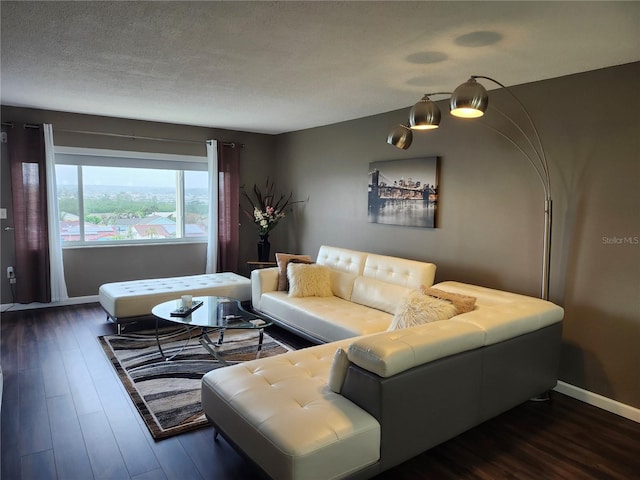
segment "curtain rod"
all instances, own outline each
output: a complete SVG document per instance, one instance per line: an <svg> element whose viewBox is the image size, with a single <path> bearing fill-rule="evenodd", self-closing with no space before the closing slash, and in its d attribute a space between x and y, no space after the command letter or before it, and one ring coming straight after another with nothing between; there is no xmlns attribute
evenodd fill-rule
<svg viewBox="0 0 640 480"><path fill-rule="evenodd" d="M12 122L3 122L2 121L1 126L6 127L14 128L14 123ZM41 125L33 124L23 124L24 128L40 128Z"/></svg>
<svg viewBox="0 0 640 480"><path fill-rule="evenodd" d="M101 132L96 132L80 130L66 129L54 129L54 131L92 135L133 139L134 140L141 140L156 141L178 143L200 144L205 143L201 141L182 139L169 139L165 138L141 136L121 134ZM223 145L235 148L237 144L234 142L223 142ZM25 124L24 128L39 128L41 125ZM2 122L2 126L5 126L13 128L14 126L13 122L7 122L9 123ZM242 149L246 146L243 144L239 144Z"/></svg>
<svg viewBox="0 0 640 480"><path fill-rule="evenodd" d="M103 136L125 138L136 140L143 140L167 142L178 143L201 144L205 142L201 141L182 139L171 139L156 137L152 137L132 135L101 132L66 129L53 129L58 131L70 133L74 133ZM237 144L234 142L223 142L223 145L232 147L234 149ZM240 144L240 148L244 148L244 144Z"/></svg>

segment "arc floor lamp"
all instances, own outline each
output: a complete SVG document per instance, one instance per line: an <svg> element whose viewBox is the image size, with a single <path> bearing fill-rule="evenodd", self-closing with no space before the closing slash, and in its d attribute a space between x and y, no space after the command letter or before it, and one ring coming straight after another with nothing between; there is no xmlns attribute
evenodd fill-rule
<svg viewBox="0 0 640 480"><path fill-rule="evenodd" d="M482 117L487 109L489 102L487 91L476 79L486 79L506 90L524 115L526 122L523 128L508 115L493 106L492 109L496 111L516 129L521 137L517 140L495 127L483 122L481 124L499 134L517 148L524 156L535 171L541 183L544 194L544 216L543 257L541 277L541 298L549 300L549 278L551 254L550 248L552 220L552 204L549 168L543 146L537 129L527 109L510 89L496 80L487 76L473 75L469 80L459 86L452 92L437 92L425 94L411 109L408 123L396 126L390 133L387 140L388 143L404 150L408 149L412 143L414 130L431 130L439 127L441 116L440 108L428 97L438 95L450 95L450 113L456 117L472 119Z"/></svg>

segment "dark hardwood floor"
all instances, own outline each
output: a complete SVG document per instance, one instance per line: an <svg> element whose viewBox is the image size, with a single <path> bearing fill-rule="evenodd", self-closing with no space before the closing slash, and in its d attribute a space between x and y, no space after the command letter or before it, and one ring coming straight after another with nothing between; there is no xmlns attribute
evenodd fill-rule
<svg viewBox="0 0 640 480"><path fill-rule="evenodd" d="M4 380L1 427L2 480L35 479L87 480L92 479L260 479L260 474L222 439L214 444L211 427L156 442L151 437L98 343L97 335L115 333L115 326L106 322L104 313L97 304L2 313L1 337ZM640 425L552 391L552 402L528 402L379 476L384 479L640 479Z"/></svg>

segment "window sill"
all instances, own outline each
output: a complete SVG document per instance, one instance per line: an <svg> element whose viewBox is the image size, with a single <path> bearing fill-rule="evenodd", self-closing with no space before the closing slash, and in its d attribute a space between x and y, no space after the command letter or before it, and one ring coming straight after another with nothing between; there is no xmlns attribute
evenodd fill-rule
<svg viewBox="0 0 640 480"><path fill-rule="evenodd" d="M97 248L132 247L140 247L161 246L178 245L201 244L207 244L207 239L184 239L182 240L169 241L165 240L161 241L129 242L124 241L122 242L100 242L86 243L62 244L62 250L73 249L90 249Z"/></svg>

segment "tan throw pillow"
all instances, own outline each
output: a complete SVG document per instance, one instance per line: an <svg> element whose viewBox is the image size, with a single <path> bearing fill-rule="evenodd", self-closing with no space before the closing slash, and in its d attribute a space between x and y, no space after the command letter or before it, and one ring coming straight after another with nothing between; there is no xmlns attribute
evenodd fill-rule
<svg viewBox="0 0 640 480"><path fill-rule="evenodd" d="M338 348L334 355L329 374L328 385L331 390L336 393L340 393L344 382L349 364L347 353L342 348Z"/></svg>
<svg viewBox="0 0 640 480"><path fill-rule="evenodd" d="M301 255L281 253L276 253L275 256L278 268L279 268L278 291L288 291L287 266L291 261L301 263L311 263L311 259L309 255Z"/></svg>
<svg viewBox="0 0 640 480"><path fill-rule="evenodd" d="M422 294L420 291L414 290L403 298L399 304L396 313L392 322L388 329L389 331L413 326L436 321L449 319L457 314L456 307L449 301L443 300L427 295Z"/></svg>
<svg viewBox="0 0 640 480"><path fill-rule="evenodd" d="M287 268L287 274L289 282L289 296L294 297L308 297L312 296L321 297L328 297L333 296L330 280L330 269L324 265L314 264L298 264L290 262Z"/></svg>
<svg viewBox="0 0 640 480"><path fill-rule="evenodd" d="M452 302L456 309L458 314L466 313L475 310L476 297L453 293L448 292L434 288L430 288L423 285L419 288L423 294Z"/></svg>

